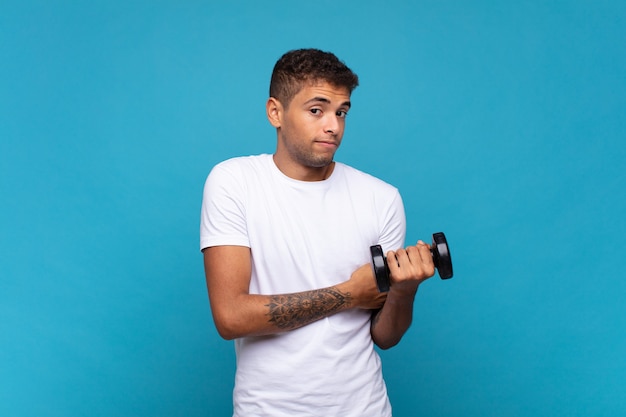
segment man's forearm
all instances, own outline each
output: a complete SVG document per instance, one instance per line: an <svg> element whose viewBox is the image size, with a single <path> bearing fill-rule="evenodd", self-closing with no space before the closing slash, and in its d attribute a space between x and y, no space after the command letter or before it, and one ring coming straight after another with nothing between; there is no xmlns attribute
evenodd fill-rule
<svg viewBox="0 0 626 417"><path fill-rule="evenodd" d="M289 330L298 328L333 314L344 309L350 308L352 303L352 298L350 292L343 292L336 287L323 288L325 289L312 290L299 293L276 295L270 296L270 301L266 306L268 310L269 323L271 323L279 329L284 330Z"/></svg>
<svg viewBox="0 0 626 417"><path fill-rule="evenodd" d="M242 337L268 335L293 330L343 310L360 306L363 301L363 291L360 284L347 281L328 287L294 293L269 295L253 294L249 292L252 266L250 248L240 246L215 246L206 248L203 252L208 293L215 326L222 337L229 340ZM382 306L383 299L377 307Z"/></svg>
<svg viewBox="0 0 626 417"><path fill-rule="evenodd" d="M417 288L414 293L402 294L394 293L393 288L389 292L385 305L378 311L372 317L371 331L372 339L377 346L383 349L388 349L398 344L412 323L413 309L413 304Z"/></svg>
<svg viewBox="0 0 626 417"><path fill-rule="evenodd" d="M242 294L235 299L218 307L214 305L214 313L215 323L220 334L226 339L232 339L249 336L259 336L279 333L299 328L336 313L353 307L353 298L350 292L339 286L336 286L296 293L273 295L266 295Z"/></svg>

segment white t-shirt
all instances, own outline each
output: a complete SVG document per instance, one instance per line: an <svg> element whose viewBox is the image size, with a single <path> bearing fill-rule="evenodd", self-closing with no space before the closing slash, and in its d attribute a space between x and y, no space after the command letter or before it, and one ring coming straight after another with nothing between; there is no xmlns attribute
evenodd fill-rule
<svg viewBox="0 0 626 417"><path fill-rule="evenodd" d="M286 176L275 166L271 154L229 159L214 167L206 181L202 208L200 237L201 249L212 246L234 245L251 247L252 269L250 294L283 294L328 287L348 280L354 270L371 261L369 246L381 243L384 251L397 249L404 246L406 224L402 200L397 189L378 179L341 163L336 163L332 174L327 180L315 182L297 181ZM341 312L298 329L270 336L241 338L236 340L237 368L234 393L234 416L330 416L379 417L392 415L382 374L380 358L374 348L370 332L370 311L353 309Z"/></svg>

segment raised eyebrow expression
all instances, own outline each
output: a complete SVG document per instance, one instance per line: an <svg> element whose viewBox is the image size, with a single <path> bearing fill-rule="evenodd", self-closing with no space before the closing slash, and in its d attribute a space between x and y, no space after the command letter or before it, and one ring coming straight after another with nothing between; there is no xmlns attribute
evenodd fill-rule
<svg viewBox="0 0 626 417"><path fill-rule="evenodd" d="M325 104L331 104L330 100L324 97L314 97L306 102L305 105L308 105L316 103ZM351 101L344 101L339 107L337 111L342 111L346 113L350 109L351 105Z"/></svg>

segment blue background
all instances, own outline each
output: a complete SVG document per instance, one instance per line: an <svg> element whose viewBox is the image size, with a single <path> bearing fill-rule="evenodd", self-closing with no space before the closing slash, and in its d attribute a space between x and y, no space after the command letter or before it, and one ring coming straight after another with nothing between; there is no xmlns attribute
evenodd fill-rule
<svg viewBox="0 0 626 417"><path fill-rule="evenodd" d="M203 182L213 164L232 156L274 151L275 133L264 117L270 72L279 55L292 48L315 47L333 51L360 75L361 86L356 90L339 159L385 179L401 189L407 210L409 243L445 230L451 245L456 277L449 281L429 280L417 295L414 325L397 348L382 353L385 373L396 416L608 416L626 413L625 249L626 3L617 1L335 1L279 2L74 1L0 2L0 416L228 416L235 364L232 343L219 339L211 320L198 244L199 212Z"/></svg>

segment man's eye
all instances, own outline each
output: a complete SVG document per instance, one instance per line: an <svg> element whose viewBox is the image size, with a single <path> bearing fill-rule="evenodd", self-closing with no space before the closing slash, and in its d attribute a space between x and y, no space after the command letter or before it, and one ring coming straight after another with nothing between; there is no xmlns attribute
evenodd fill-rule
<svg viewBox="0 0 626 417"><path fill-rule="evenodd" d="M317 115L321 114L321 109L315 108L314 109L310 109L310 112L315 115Z"/></svg>
<svg viewBox="0 0 626 417"><path fill-rule="evenodd" d="M341 111L337 111L336 115L339 117L344 118L348 115L347 111L339 110Z"/></svg>

